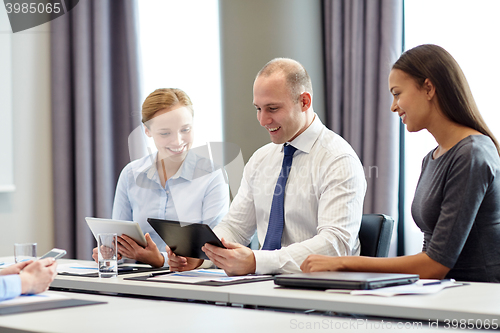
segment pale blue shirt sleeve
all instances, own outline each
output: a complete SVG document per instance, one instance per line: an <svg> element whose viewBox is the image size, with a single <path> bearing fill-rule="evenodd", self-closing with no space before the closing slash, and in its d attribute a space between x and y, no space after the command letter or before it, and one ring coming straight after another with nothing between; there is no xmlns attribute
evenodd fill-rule
<svg viewBox="0 0 500 333"><path fill-rule="evenodd" d="M133 207L128 194L129 188L133 186L138 186L135 184L129 184L129 166L126 166L122 171L119 177L116 188L114 201L113 205L112 216L113 219L128 221L134 221ZM160 252L164 258L164 267L167 267L168 256L166 252L161 247L157 239L152 240L156 241L158 248ZM153 197L144 196L144 206L147 206L153 202L155 198ZM145 229L143 223L139 224L143 224L140 228ZM146 191L141 194L146 193L152 195ZM154 237L153 235L150 236Z"/></svg>
<svg viewBox="0 0 500 333"><path fill-rule="evenodd" d="M133 220L132 207L129 199L127 193L128 182L127 179L127 173L128 171L126 167L120 174L116 189L114 201L112 214L112 218L120 220L131 221Z"/></svg>
<svg viewBox="0 0 500 333"><path fill-rule="evenodd" d="M22 291L21 280L19 274L13 274L11 275L0 276L0 300L4 300L14 298L20 295Z"/></svg>
<svg viewBox="0 0 500 333"><path fill-rule="evenodd" d="M223 173L223 169L216 171L216 175L208 187L203 199L202 223L209 225L213 229L222 219L227 214L229 207L229 189L227 184L224 179Z"/></svg>

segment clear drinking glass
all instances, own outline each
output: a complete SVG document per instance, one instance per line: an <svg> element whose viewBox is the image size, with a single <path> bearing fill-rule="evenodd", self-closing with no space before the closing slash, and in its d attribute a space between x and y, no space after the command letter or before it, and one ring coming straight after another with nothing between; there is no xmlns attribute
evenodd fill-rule
<svg viewBox="0 0 500 333"><path fill-rule="evenodd" d="M16 263L29 260L36 260L37 256L36 251L37 243L15 243L14 246L14 258Z"/></svg>
<svg viewBox="0 0 500 333"><path fill-rule="evenodd" d="M118 273L117 260L117 233L103 233L97 235L98 257L98 269L100 278L106 278L117 277Z"/></svg>

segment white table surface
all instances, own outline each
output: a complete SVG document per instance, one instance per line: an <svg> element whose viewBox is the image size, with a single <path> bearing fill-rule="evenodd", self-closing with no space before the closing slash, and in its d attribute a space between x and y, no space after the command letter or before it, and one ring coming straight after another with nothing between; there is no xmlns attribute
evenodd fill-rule
<svg viewBox="0 0 500 333"><path fill-rule="evenodd" d="M321 291L282 288L274 285L273 281L254 282L220 287L140 281L123 280L123 278L146 274L144 273L122 275L112 279L106 279L58 275L50 287L54 287L110 294L118 293L142 296L150 296L191 300L207 301L246 305L300 310L311 309L322 311L333 311L339 313L422 320L451 320L455 319L478 320L482 321L495 319L500 323L500 284L486 283L471 283L470 285L446 289L432 295L414 295L389 297L369 296L356 296L345 294L334 294Z"/></svg>
<svg viewBox="0 0 500 333"><path fill-rule="evenodd" d="M398 321L389 322L310 315L246 309L178 302L136 299L98 295L55 292L50 290L49 293L61 293L72 298L109 302L106 304L92 305L8 315L0 315L0 329L1 333L22 332L48 332L55 333L70 332L74 333L85 332L118 332L123 333L152 332L218 332L258 333L267 332L315 332L319 331L330 332L369 332L402 331L404 328L427 332L445 332L444 328L429 327L428 323L423 323L418 328L419 323Z"/></svg>
<svg viewBox="0 0 500 333"><path fill-rule="evenodd" d="M311 309L343 313L360 314L374 316L417 319L422 320L470 319L475 320L496 319L500 326L500 284L488 283L473 283L463 286L445 289L435 294L423 295L400 295L391 297L369 296L355 296L347 294L328 293L323 291L284 288L276 286L272 281L267 281L252 285L240 285L239 290L233 290L230 294L230 302L251 305L263 305L282 308Z"/></svg>
<svg viewBox="0 0 500 333"><path fill-rule="evenodd" d="M209 286L185 284L143 281L125 280L125 278L148 275L144 273L139 273L119 275L117 278L105 278L78 276L58 275L50 286L53 288L63 288L86 291L113 293L120 293L132 295L149 296L171 298L218 302L229 302L229 292L236 289L242 285L216 286ZM60 259L61 263L68 263L72 260L64 260ZM78 263L83 261L74 261Z"/></svg>

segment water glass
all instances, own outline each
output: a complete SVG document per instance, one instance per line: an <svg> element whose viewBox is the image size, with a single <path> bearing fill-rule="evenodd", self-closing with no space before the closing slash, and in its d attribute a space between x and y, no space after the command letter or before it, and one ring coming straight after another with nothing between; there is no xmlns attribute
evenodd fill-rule
<svg viewBox="0 0 500 333"><path fill-rule="evenodd" d="M118 273L117 258L117 233L102 233L97 235L98 257L98 269L100 278L106 278L117 277Z"/></svg>
<svg viewBox="0 0 500 333"><path fill-rule="evenodd" d="M37 243L15 243L14 246L14 258L16 263L29 260L36 260L37 256L36 251Z"/></svg>

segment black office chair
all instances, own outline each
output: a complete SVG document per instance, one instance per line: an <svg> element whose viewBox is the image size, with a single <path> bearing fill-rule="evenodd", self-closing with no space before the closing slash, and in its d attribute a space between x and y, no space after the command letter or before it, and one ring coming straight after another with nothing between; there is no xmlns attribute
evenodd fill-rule
<svg viewBox="0 0 500 333"><path fill-rule="evenodd" d="M394 224L394 220L389 216L382 214L364 214L362 217L361 225L359 233L359 237L361 245L361 256L380 257L387 257L388 255Z"/></svg>

